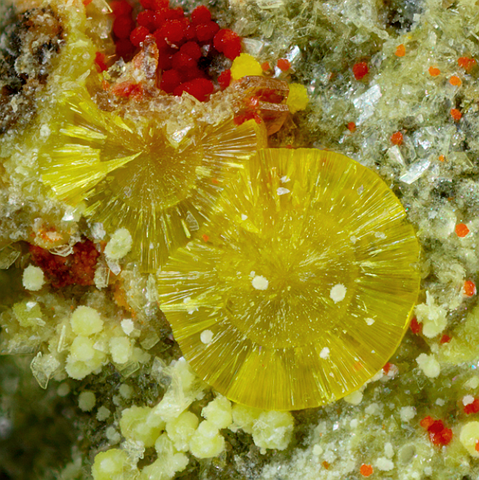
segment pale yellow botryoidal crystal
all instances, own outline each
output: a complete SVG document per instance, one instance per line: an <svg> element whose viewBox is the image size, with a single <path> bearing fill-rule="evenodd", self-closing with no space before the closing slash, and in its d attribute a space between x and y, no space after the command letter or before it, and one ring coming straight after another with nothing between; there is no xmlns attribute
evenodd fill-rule
<svg viewBox="0 0 479 480"><path fill-rule="evenodd" d="M124 336L120 337L114 337L110 339L109 344L110 353L114 362L118 364L123 364L128 361L132 354L132 346L129 338Z"/></svg>
<svg viewBox="0 0 479 480"><path fill-rule="evenodd" d="M253 424L253 437L254 443L264 451L267 449L273 449L284 450L288 445L292 436L294 425L294 420L290 412L267 411L260 414L257 421Z"/></svg>
<svg viewBox="0 0 479 480"><path fill-rule="evenodd" d="M103 327L103 321L100 316L99 312L95 309L87 306L78 306L72 315L70 321L73 332L79 335L89 336L102 331Z"/></svg>
<svg viewBox="0 0 479 480"><path fill-rule="evenodd" d="M447 323L446 315L447 313L446 309L436 304L433 296L428 292L426 292L426 302L416 306L415 311L418 322L422 323L422 333L429 338L433 338L443 332L446 327Z"/></svg>
<svg viewBox="0 0 479 480"><path fill-rule="evenodd" d="M125 228L117 229L111 237L105 248L104 252L106 257L111 260L116 261L121 259L127 255L130 251L132 247L132 238L130 232Z"/></svg>
<svg viewBox="0 0 479 480"><path fill-rule="evenodd" d="M165 423L160 419L151 416L152 409L148 407L133 406L124 410L123 410L120 422L120 427L122 435L126 438L133 441L142 443L146 447L152 447L165 427Z"/></svg>
<svg viewBox="0 0 479 480"><path fill-rule="evenodd" d="M178 451L186 452L189 448L189 441L197 428L199 423L198 417L193 413L189 411L185 411L176 418L169 421L166 425L165 429L169 437Z"/></svg>
<svg viewBox="0 0 479 480"><path fill-rule="evenodd" d="M16 319L21 327L26 328L30 328L41 327L45 325L42 312L39 304L35 301L28 301L26 302L20 302L13 305L13 312Z"/></svg>
<svg viewBox="0 0 479 480"><path fill-rule="evenodd" d="M415 359L419 367L426 376L430 378L437 378L439 375L441 370L439 362L434 354L429 354L422 353Z"/></svg>
<svg viewBox="0 0 479 480"><path fill-rule="evenodd" d="M32 291L39 291L43 286L45 282L44 274L42 270L38 267L31 265L24 269L22 281L23 285L27 290Z"/></svg>
<svg viewBox="0 0 479 480"><path fill-rule="evenodd" d="M66 359L65 370L72 379L80 380L92 373L97 373L102 366L111 361L120 369L129 362L140 364L148 362L150 358L149 353L135 345L135 340L129 338L123 330L116 325L116 320L105 322L101 317L97 309L87 306L79 306L73 313L69 321L73 338L69 346L69 353Z"/></svg>
<svg viewBox="0 0 479 480"><path fill-rule="evenodd" d="M189 462L188 456L181 452L177 451L169 437L165 433L159 437L155 443L155 450L157 451L158 457L153 463L143 468L139 477L139 480L166 480L174 478L175 474L184 470Z"/></svg>
<svg viewBox="0 0 479 480"><path fill-rule="evenodd" d="M192 436L189 444L191 453L198 458L208 458L215 457L224 451L225 445L224 437L220 434L219 430L212 422L205 420L199 424L197 429Z"/></svg>
<svg viewBox="0 0 479 480"><path fill-rule="evenodd" d="M91 411L95 406L96 402L96 398L95 394L91 391L86 390L81 392L78 398L78 403L79 407L82 411L87 412Z"/></svg>
<svg viewBox="0 0 479 480"><path fill-rule="evenodd" d="M459 438L462 444L467 450L471 456L475 457L479 457L479 452L476 448L479 442L479 421L471 421L462 426Z"/></svg>
<svg viewBox="0 0 479 480"><path fill-rule="evenodd" d="M94 480L126 480L129 478L125 474L125 470L128 470L129 461L127 453L125 451L118 449L111 449L104 452L101 452L96 455L92 469L92 475Z"/></svg>
<svg viewBox="0 0 479 480"><path fill-rule="evenodd" d="M145 448L154 447L158 455L157 460L140 471L115 449L109 450L115 452L105 457L106 452L96 455L93 472L95 480L104 478L95 476L106 470L109 462L103 463L105 459L116 460L125 472L124 480L132 478L143 480L171 479L189 464L187 452L200 459L213 458L223 454L226 444L222 430L228 428L233 431L240 429L247 433L252 434L254 443L264 452L268 449L285 449L291 439L294 423L292 415L288 412L269 412L240 405L232 405L228 399L219 395L208 403L202 410L201 415L206 419L201 422L196 414L188 409L194 400L202 399L205 386L192 371L187 362L183 358L172 362L170 366L162 365L161 370L170 377L171 382L162 400L154 407L134 405L123 410L119 422L121 436L110 426L109 442L119 442L121 437L126 440L125 445L132 444ZM106 408L105 419L111 413Z"/></svg>
<svg viewBox="0 0 479 480"><path fill-rule="evenodd" d="M233 421L232 416L232 407L231 403L227 398L222 396L218 396L205 407L203 409L201 413L203 417L214 425L219 429L227 428L231 425Z"/></svg>

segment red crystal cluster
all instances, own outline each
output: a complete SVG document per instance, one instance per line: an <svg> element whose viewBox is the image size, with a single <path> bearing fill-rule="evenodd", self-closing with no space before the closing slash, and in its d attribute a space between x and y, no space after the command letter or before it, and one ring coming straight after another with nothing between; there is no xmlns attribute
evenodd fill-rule
<svg viewBox="0 0 479 480"><path fill-rule="evenodd" d="M471 403L464 406L464 413L468 415L473 414L479 413L479 399L475 398Z"/></svg>
<svg viewBox="0 0 479 480"><path fill-rule="evenodd" d="M94 284L94 277L97 260L100 254L96 249L94 244L89 240L77 243L73 247L73 251L70 255L64 256L54 255L47 250L37 246L31 245L29 247L33 262L42 269L45 275L51 283L54 288L61 288L70 285L81 285L86 286Z"/></svg>
<svg viewBox="0 0 479 480"><path fill-rule="evenodd" d="M431 417L427 416L420 421L420 425L428 431L430 441L437 446L444 446L448 445L451 441L453 436L452 430L445 427L442 420L435 420Z"/></svg>
<svg viewBox="0 0 479 480"><path fill-rule="evenodd" d="M219 54L233 61L241 52L241 37L231 30L222 28L214 21L208 8L202 5L195 8L188 19L182 7L170 8L168 0L139 0L144 10L138 13L135 22L132 18L132 6L125 0L118 0L111 3L114 18L113 29L117 54L128 61L149 35L155 39L159 52L158 67L161 71L160 88L167 93L179 96L186 91L201 101L205 101L216 88L212 80L216 80L220 88L225 89L231 81L230 70L224 70L217 79L212 79L209 74L208 67Z"/></svg>

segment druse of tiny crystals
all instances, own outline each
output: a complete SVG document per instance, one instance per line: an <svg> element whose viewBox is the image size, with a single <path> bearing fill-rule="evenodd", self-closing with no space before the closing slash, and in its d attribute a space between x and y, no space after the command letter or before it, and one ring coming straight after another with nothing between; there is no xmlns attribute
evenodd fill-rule
<svg viewBox="0 0 479 480"><path fill-rule="evenodd" d="M421 242L421 292L411 328L394 356L367 385L330 406L300 412L284 413L250 410L219 396L198 379L183 359L157 304L156 276L141 273L128 259L129 241L124 232L106 234L102 225L80 221L83 206L68 207L48 197L38 179L38 146L50 137L54 123L52 107L59 89L65 91L85 80L96 49L107 46L110 23L103 0L94 0L88 7L88 21L80 0L71 0L59 11L69 22L59 30L46 2L21 2L21 9L41 5L49 30L40 32L49 48L42 48L45 71L27 69L29 49L17 51L2 37L2 120L8 128L0 137L0 303L1 344L0 373L0 476L23 479L37 478L92 479L147 478L255 479L350 479L372 478L410 480L474 479L479 475L479 380L478 367L479 317L476 288L479 260L476 242L479 231L479 123L477 119L479 36L479 7L474 0L394 0L387 2L344 0L220 0L210 9L218 23L242 35L245 49L261 63L288 59L292 70L275 74L306 85L311 99L307 111L295 114L270 141L270 146L316 147L345 154L377 172L400 198ZM31 266L27 241L69 258L72 246L86 238L100 246L115 241L97 263L90 283L56 290L42 272ZM180 4L189 11L200 3L190 0ZM34 130L27 125L33 118L39 119ZM2 18L16 17L7 13L1 5ZM20 38L27 38L26 29L20 29ZM54 68L55 76L44 78ZM15 28L5 27L6 36Z"/></svg>

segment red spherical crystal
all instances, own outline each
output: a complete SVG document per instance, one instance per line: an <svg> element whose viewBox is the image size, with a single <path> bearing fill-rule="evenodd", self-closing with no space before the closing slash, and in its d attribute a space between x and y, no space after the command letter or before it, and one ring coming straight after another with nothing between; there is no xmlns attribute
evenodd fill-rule
<svg viewBox="0 0 479 480"><path fill-rule="evenodd" d="M150 2L152 6L151 8L154 10L158 10L168 8L169 6L169 0L150 0Z"/></svg>
<svg viewBox="0 0 479 480"><path fill-rule="evenodd" d="M194 79L201 78L207 78L205 73L197 67L193 67L195 68L185 69L181 70L180 72L182 83L184 83Z"/></svg>
<svg viewBox="0 0 479 480"><path fill-rule="evenodd" d="M193 11L191 15L191 19L194 25L204 24L209 22L210 20L211 22L211 13L207 7L203 5L196 7Z"/></svg>
<svg viewBox="0 0 479 480"><path fill-rule="evenodd" d="M117 17L122 16L128 16L131 14L132 10L132 6L125 0L119 0L111 2L110 6L112 10L113 15Z"/></svg>
<svg viewBox="0 0 479 480"><path fill-rule="evenodd" d="M163 72L161 81L160 85L160 89L168 93L173 93L174 89L180 85L181 81L180 75L177 70L168 70Z"/></svg>
<svg viewBox="0 0 479 480"><path fill-rule="evenodd" d="M167 45L165 48L160 49L159 54L158 64L158 68L161 70L168 70L172 68L172 60L173 56L176 52L177 51Z"/></svg>
<svg viewBox="0 0 479 480"><path fill-rule="evenodd" d="M202 78L196 78L196 79L186 82L175 88L174 95L180 96L184 92L186 92L193 96L200 101L206 101L211 93L213 93L214 89L213 83L209 80Z"/></svg>
<svg viewBox="0 0 479 480"><path fill-rule="evenodd" d="M131 42L128 38L124 38L126 39L120 39L116 41L115 45L116 47L116 51L117 55L125 59L129 57L134 53L135 49L134 45Z"/></svg>
<svg viewBox="0 0 479 480"><path fill-rule="evenodd" d="M117 38L122 39L129 37L134 27L134 23L132 19L126 16L120 16L115 19L113 25L113 32Z"/></svg>
<svg viewBox="0 0 479 480"><path fill-rule="evenodd" d="M180 51L180 52L175 53L172 58L172 65L174 69L181 70L188 69L196 67L196 61L192 58L186 54Z"/></svg>
<svg viewBox="0 0 479 480"><path fill-rule="evenodd" d="M154 1L152 0L140 0L140 3L144 9L154 9Z"/></svg>
<svg viewBox="0 0 479 480"><path fill-rule="evenodd" d="M159 29L158 34L164 38L170 44L177 45L184 39L185 27L183 22L179 20L167 20Z"/></svg>
<svg viewBox="0 0 479 480"><path fill-rule="evenodd" d="M352 69L353 71L354 77L358 80L362 79L364 77L368 74L369 70L368 66L366 62L359 62L354 65Z"/></svg>
<svg viewBox="0 0 479 480"><path fill-rule="evenodd" d="M139 47L141 43L145 40L146 36L150 34L149 30L146 28L142 26L138 26L131 32L130 36L130 40L133 45L137 47Z"/></svg>
<svg viewBox="0 0 479 480"><path fill-rule="evenodd" d="M284 71L288 71L291 67L291 63L286 59L282 58L277 61L277 65L280 70Z"/></svg>
<svg viewBox="0 0 479 480"><path fill-rule="evenodd" d="M219 75L218 79L218 83L221 89L223 90L229 86L231 82L231 69L230 71L229 69L224 71Z"/></svg>
<svg viewBox="0 0 479 480"><path fill-rule="evenodd" d="M146 28L150 31L156 30L155 29L155 14L153 10L146 10L141 12L137 15L137 16L136 20L138 25Z"/></svg>
<svg viewBox="0 0 479 480"><path fill-rule="evenodd" d="M180 51L180 52L185 54L197 61L201 58L202 54L201 50L199 46L196 42L190 41L181 46Z"/></svg>
<svg viewBox="0 0 479 480"><path fill-rule="evenodd" d="M199 42L206 42L213 39L215 35L220 29L217 23L213 21L207 22L209 23L201 24L196 26L196 36Z"/></svg>
<svg viewBox="0 0 479 480"><path fill-rule="evenodd" d="M233 61L241 52L241 37L237 34L231 30L227 29L220 29L214 38L214 46L217 51L224 53L225 56Z"/></svg>
<svg viewBox="0 0 479 480"><path fill-rule="evenodd" d="M184 19L185 25L185 38L188 42L189 41L196 39L196 27L190 22L186 19Z"/></svg>

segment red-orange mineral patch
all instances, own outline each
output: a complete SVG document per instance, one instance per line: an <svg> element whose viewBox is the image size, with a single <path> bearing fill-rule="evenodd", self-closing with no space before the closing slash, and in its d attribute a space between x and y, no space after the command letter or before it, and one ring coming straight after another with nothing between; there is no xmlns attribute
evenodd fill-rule
<svg viewBox="0 0 479 480"><path fill-rule="evenodd" d="M85 286L94 284L94 277L97 260L100 254L96 249L94 244L88 239L78 243L73 246L73 253L66 256L54 255L47 250L33 245L29 247L33 262L41 268L53 287L60 288L70 285L83 285Z"/></svg>

